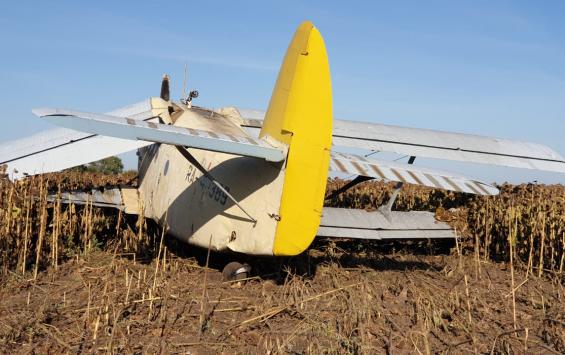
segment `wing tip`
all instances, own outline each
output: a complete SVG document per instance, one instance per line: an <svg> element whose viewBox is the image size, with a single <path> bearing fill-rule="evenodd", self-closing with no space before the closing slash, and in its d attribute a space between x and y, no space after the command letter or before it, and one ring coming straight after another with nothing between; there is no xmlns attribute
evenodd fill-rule
<svg viewBox="0 0 565 355"><path fill-rule="evenodd" d="M42 118L43 117L47 116L52 115L56 112L56 109L49 108L45 107L39 107L41 108L36 108L32 109L32 113L38 117Z"/></svg>

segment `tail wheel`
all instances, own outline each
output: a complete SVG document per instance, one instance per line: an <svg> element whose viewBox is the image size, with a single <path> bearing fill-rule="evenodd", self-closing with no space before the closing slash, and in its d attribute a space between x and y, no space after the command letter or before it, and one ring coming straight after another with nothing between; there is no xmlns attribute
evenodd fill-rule
<svg viewBox="0 0 565 355"><path fill-rule="evenodd" d="M228 281L239 280L247 278L249 275L251 268L248 264L242 264L238 262L229 262L223 269L222 273L224 281Z"/></svg>

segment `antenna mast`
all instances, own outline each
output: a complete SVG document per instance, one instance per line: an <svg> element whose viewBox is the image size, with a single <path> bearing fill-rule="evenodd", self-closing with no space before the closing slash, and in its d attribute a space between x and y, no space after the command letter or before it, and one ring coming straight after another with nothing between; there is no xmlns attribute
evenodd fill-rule
<svg viewBox="0 0 565 355"><path fill-rule="evenodd" d="M188 94L187 96L186 92L187 80L187 64L186 62L184 68L184 72L183 91L181 101L183 104L187 105L188 109L192 107L192 100L193 98L197 98L199 94L197 90L191 90Z"/></svg>
<svg viewBox="0 0 565 355"><path fill-rule="evenodd" d="M184 75L183 86L182 97L184 100L187 96L186 92L187 78L187 64L185 61L184 70Z"/></svg>

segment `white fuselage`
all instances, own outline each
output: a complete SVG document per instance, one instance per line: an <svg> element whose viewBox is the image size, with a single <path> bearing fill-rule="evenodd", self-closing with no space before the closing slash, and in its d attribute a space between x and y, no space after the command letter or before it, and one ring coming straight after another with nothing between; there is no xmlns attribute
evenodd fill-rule
<svg viewBox="0 0 565 355"><path fill-rule="evenodd" d="M256 221L252 220L223 192L182 155L175 146L156 144L139 150L140 192L145 217L153 219L166 227L169 234L187 243L218 251L232 251L258 255L272 255L282 187L284 180L284 163L270 163L262 159L239 156L196 149L186 149L238 202ZM222 123L233 118L197 108L181 111L174 122L175 126L195 128L214 132L219 126L222 131L231 130L231 134L238 135L244 134L238 123L222 125Z"/></svg>

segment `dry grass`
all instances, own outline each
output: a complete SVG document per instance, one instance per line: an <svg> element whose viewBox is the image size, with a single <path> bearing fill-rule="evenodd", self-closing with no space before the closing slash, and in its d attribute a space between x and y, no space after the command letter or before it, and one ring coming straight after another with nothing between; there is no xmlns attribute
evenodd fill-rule
<svg viewBox="0 0 565 355"><path fill-rule="evenodd" d="M449 353L498 351L503 352L560 352L565 351L563 285L558 281L534 277L516 290L516 330L513 325L513 303L509 296L511 287L508 271L504 264L492 263L483 265L483 278L470 277L474 269L474 258L464 257L460 268L457 256L384 254L380 251L367 249L361 251L365 256L352 261L347 245L319 246L300 258L284 262L286 270L254 265L260 273L243 284L221 282L221 272L215 269L206 271L201 260L170 253L155 272L156 259L149 265L118 254L96 252L41 273L35 282L13 277L0 292L0 347L7 353L17 351L98 352L154 353L158 352L235 353L289 353L349 353L372 354L378 352ZM517 280L527 279L525 271L517 271ZM219 262L224 256L212 254L211 259ZM313 273L304 272L309 266Z"/></svg>
<svg viewBox="0 0 565 355"><path fill-rule="evenodd" d="M46 202L45 194L80 187L85 176L88 188L123 183L132 178L86 175L71 173L30 179L16 184L0 179L0 241L3 285L0 289L0 352L41 352L212 353L414 353L509 352L565 353L565 309L563 279L564 188L560 186L503 186L501 196L487 199L411 187L404 189L397 202L397 209L438 209L437 216L454 224L462 235L460 253L441 253L426 243L407 244L318 240L304 255L288 259L247 259L256 273L244 283L222 283L220 268L235 257L223 255L194 250L166 238L144 221L88 206L76 206ZM330 202L334 205L372 209L389 199L393 186L381 183L366 183ZM330 190L341 186L344 181L330 181Z"/></svg>
<svg viewBox="0 0 565 355"><path fill-rule="evenodd" d="M48 202L46 198L48 194L57 194L64 191L81 189L85 190L128 183L135 177L131 174L119 175L103 175L92 173L69 172L28 178L14 183L5 178L0 178L0 264L2 268L1 274L5 275L10 271L17 271L23 273L33 269L35 278L38 269L44 269L48 266L56 267L60 262L78 255L83 255L103 245L107 247L118 244L126 251L142 252L146 250L151 242L146 234L142 233L145 221L139 220L136 232L124 222L126 217L111 211L106 211L89 206L80 206L64 204L59 198L54 202Z"/></svg>

